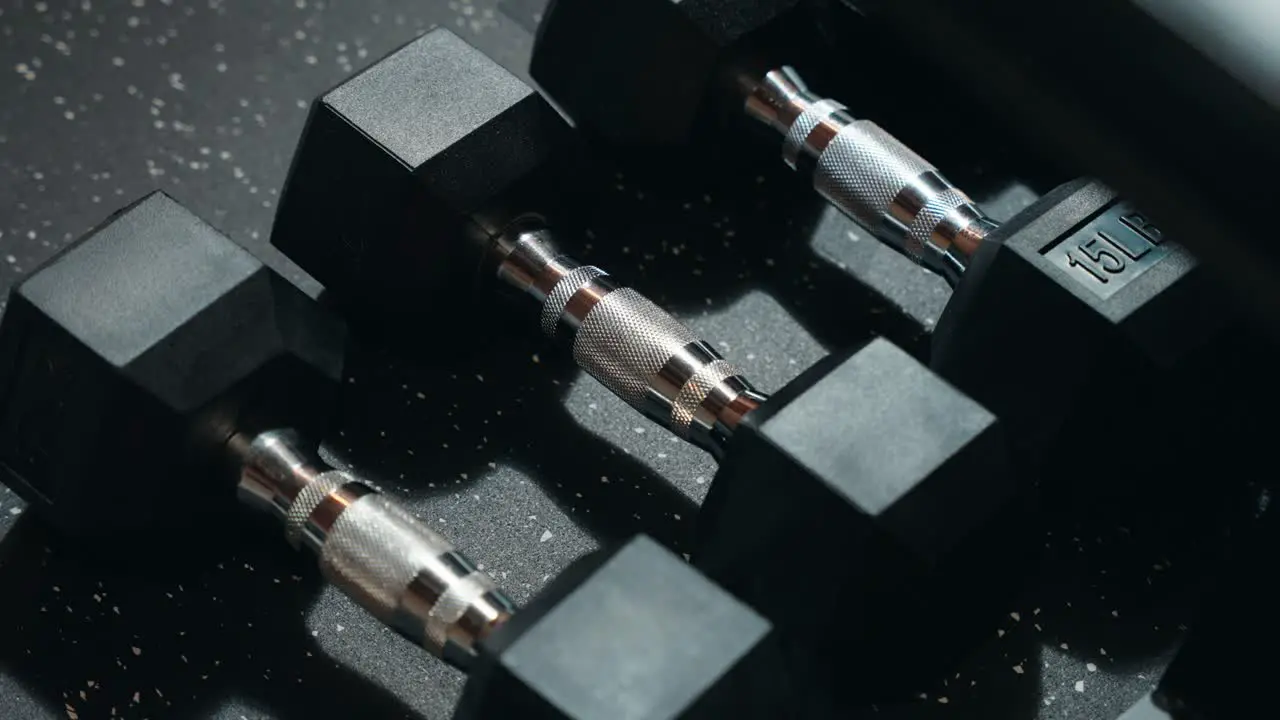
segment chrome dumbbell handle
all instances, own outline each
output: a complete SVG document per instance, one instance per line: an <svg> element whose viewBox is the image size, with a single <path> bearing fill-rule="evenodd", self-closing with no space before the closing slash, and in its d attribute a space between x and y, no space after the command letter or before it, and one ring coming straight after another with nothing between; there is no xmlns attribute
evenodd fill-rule
<svg viewBox="0 0 1280 720"><path fill-rule="evenodd" d="M541 302L541 327L547 336L570 344L576 363L611 391L656 422L719 457L741 418L765 400L733 365L687 327L633 289L620 287L604 270L580 264L557 249L549 231L534 217L520 220L497 239L498 277Z"/></svg>
<svg viewBox="0 0 1280 720"><path fill-rule="evenodd" d="M344 593L398 633L464 669L476 652L476 644L513 615L515 607L489 578L441 536L413 517L409 512L350 473L328 467L290 431L270 431L251 438L237 434L229 445L240 467L239 494L243 502L276 516L284 525L286 538L294 547L315 553L324 576Z"/></svg>
<svg viewBox="0 0 1280 720"><path fill-rule="evenodd" d="M812 171L814 187L826 200L888 245L956 284L980 243L995 225L964 192L947 181L932 164L871 121L854 119L839 102L814 96L794 69L785 66L769 72L758 82L750 83L744 109L749 116L773 128L783 136L782 157L792 169Z"/></svg>

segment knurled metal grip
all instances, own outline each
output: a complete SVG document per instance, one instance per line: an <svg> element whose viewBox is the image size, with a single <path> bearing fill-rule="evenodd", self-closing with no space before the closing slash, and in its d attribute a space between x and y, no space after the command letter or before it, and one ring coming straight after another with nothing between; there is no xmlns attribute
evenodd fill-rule
<svg viewBox="0 0 1280 720"><path fill-rule="evenodd" d="M698 368L681 387L672 405L672 420L678 426L689 428L698 416L705 401L719 384L740 377L740 371L723 359L714 359ZM683 347L680 352L691 354L701 350L704 358L711 356L710 349L700 344Z"/></svg>
<svg viewBox="0 0 1280 720"><path fill-rule="evenodd" d="M547 336L570 345L577 364L620 398L676 434L718 455L740 416L764 400L736 369L680 322L633 289L619 287L608 274L595 266L584 266L557 252L546 229L526 226L515 229L498 242L503 257L497 276L541 301L540 325Z"/></svg>
<svg viewBox="0 0 1280 720"><path fill-rule="evenodd" d="M316 508L334 491L349 483L356 482L354 477L343 471L334 470L321 473L312 481L302 488L294 500L289 506L285 518L285 532L287 541L296 549L302 549L304 526Z"/></svg>
<svg viewBox="0 0 1280 720"><path fill-rule="evenodd" d="M497 589L491 579L457 551L445 538L428 528L392 500L373 490L351 473L328 468L289 431L269 431L251 439L236 435L228 445L241 465L240 497L250 504L275 514L284 524L286 537L295 548L305 548L315 554L326 578L365 609L404 636L456 665L463 666L476 654L475 644L514 614L514 605Z"/></svg>
<svg viewBox="0 0 1280 720"><path fill-rule="evenodd" d="M320 548L320 565L327 578L371 613L412 640L443 657L450 643L455 643L468 653L479 628L486 628L511 608L500 599L493 581L456 551L450 543L383 495L367 493L338 513Z"/></svg>
<svg viewBox="0 0 1280 720"><path fill-rule="evenodd" d="M608 293L597 301L582 321L572 341L573 356L580 366L613 392L633 406L642 407L652 382L671 358L687 345L697 342L698 338L686 327L630 287ZM687 435L688 427L672 423L678 435Z"/></svg>
<svg viewBox="0 0 1280 720"><path fill-rule="evenodd" d="M944 276L954 284L967 266L968 259L994 223L987 219L967 195L944 179L936 168L873 122L853 119L842 104L812 95L793 69L785 67L767 74L754 88L745 105L748 114L778 130L783 135L782 158L792 169L812 171L814 187L827 201L904 255Z"/></svg>
<svg viewBox="0 0 1280 720"><path fill-rule="evenodd" d="M578 291L598 278L607 277L607 273L593 266L581 266L572 269L558 280L544 301L541 316L541 326L544 334L554 339L568 305Z"/></svg>
<svg viewBox="0 0 1280 720"><path fill-rule="evenodd" d="M839 111L845 110L845 106L832 100L820 100L805 108L788 129L784 137L782 153L785 163L794 170L798 170L802 152L812 131L818 127L824 119Z"/></svg>
<svg viewBox="0 0 1280 720"><path fill-rule="evenodd" d="M826 141L818 153L813 175L814 186L826 199L850 216L869 227L907 215L906 208L895 208L895 199L923 173L934 171L933 167L878 126L867 120L843 122L841 110L827 115L817 124L828 132L834 128L823 123L840 124L833 136L815 138L813 131L806 135L804 147ZM907 242L907 248L918 258L923 257L923 242Z"/></svg>

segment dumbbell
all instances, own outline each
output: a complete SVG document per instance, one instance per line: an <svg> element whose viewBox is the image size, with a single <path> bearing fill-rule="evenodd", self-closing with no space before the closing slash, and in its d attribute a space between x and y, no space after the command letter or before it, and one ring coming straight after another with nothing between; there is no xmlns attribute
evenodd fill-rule
<svg viewBox="0 0 1280 720"><path fill-rule="evenodd" d="M453 353L473 341L465 338L519 308L490 299L520 297L547 337L568 346L579 366L653 421L711 453L721 464L698 518L694 564L768 616L796 654L830 672L875 654L872 642L849 644L858 631L884 629L889 614L911 616L898 627L923 627L933 615L916 614L940 596L922 588L968 576L993 560L975 549L1007 528L996 520L1014 493L995 417L884 339L829 358L768 399L717 351L660 308L597 267L580 264L558 249L540 191L560 181L557 160L569 138L562 119L534 90L447 30L429 31L315 101L283 194L270 241L317 279L347 312L401 318L399 327L466 329L427 336L449 338L443 349ZM815 583L797 611L794 583Z"/></svg>
<svg viewBox="0 0 1280 720"><path fill-rule="evenodd" d="M124 533L149 536L153 545L195 534L239 533L243 526L224 512L233 497L279 521L292 547L315 556L325 577L359 605L408 639L470 674L458 718L776 717L800 699L789 689L769 622L644 536L577 561L521 611L449 542L356 474L324 465L304 435L318 431L333 413L341 372L345 330L311 299L166 195L153 194L118 213L13 289L0 329L0 478L57 529L97 542Z"/></svg>
<svg viewBox="0 0 1280 720"><path fill-rule="evenodd" d="M1217 359L1212 346L1230 315L1192 256L1169 239L1154 220L1097 182L1081 180L1064 185L1000 226L928 162L873 122L854 118L843 104L812 93L794 68L766 59L776 44L774 26L789 20L798 1L668 0L551 0L539 29L530 73L555 102L588 134L622 146L682 146L690 152L716 144L721 151L748 153L759 138L732 130L740 125L782 136L781 154L787 165L810 176L819 195L887 244L947 279L955 289L931 339L931 368L1002 418L1018 467L1039 471L1077 455L1094 470L1112 463L1096 456L1100 446L1119 447L1111 455L1139 455L1134 446L1169 443L1167 429L1189 416L1186 388L1202 382Z"/></svg>

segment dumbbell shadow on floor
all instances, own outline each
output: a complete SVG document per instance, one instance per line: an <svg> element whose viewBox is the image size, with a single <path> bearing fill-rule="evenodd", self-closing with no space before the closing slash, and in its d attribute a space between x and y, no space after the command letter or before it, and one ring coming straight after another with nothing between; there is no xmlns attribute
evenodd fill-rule
<svg viewBox="0 0 1280 720"><path fill-rule="evenodd" d="M494 312L482 326L411 339L427 347L406 348L400 322L392 335L368 327L366 318L326 293L325 300L349 316L360 339L347 360L353 382L344 388L348 418L340 446L353 457L376 459L378 473L391 480L398 476L455 478L430 492L463 492L495 462L525 470L572 512L575 521L605 541L641 530L680 552L690 552L692 521L706 485L694 485L693 476L712 477L716 467L693 449L658 444L657 438L676 440L665 433L631 434L638 426L616 400L580 386L595 384L527 328L527 318L520 313ZM723 269L715 255L693 266L687 256L651 255L645 238L627 235L626 210L636 208L607 190L589 195L590 223L574 215L574 225L601 239L587 253L595 263L638 261L643 267L636 274L665 279L698 267L697 280ZM731 295L746 286L735 265L707 284L653 282L657 301L695 312L717 307L721 287ZM810 276L785 277L788 261L784 255L766 282L772 285L806 283L801 292L768 294L781 299L788 312L797 303L816 305L839 290ZM664 242L677 243L695 233L679 224L682 216L713 213L683 210L679 199L648 197L645 206L663 205ZM821 340L827 345L854 346L872 336L860 323L832 318ZM778 343L762 342L739 330L738 347L765 355ZM661 478L647 463L662 470L676 466L684 482L681 489ZM778 224L776 212L743 223L742 234L759 231L762 221ZM596 436L616 438L623 433L635 442L625 451ZM739 210L743 204L725 200L716 203L715 213ZM439 339L447 335L449 346L468 351L442 355ZM750 307L774 311L768 299L749 298ZM585 397L592 402L589 410L583 400L570 412L565 405ZM774 349L776 362L786 368L787 356ZM728 313L737 321L745 312L737 306ZM418 441L435 453L415 448ZM771 381L781 386L777 370Z"/></svg>
<svg viewBox="0 0 1280 720"><path fill-rule="evenodd" d="M388 346L381 334L356 332L361 341L353 344L348 356L349 382L345 386L341 437L332 438L334 446L383 478L384 484L419 497L468 496L487 475L513 469L554 500L568 518L605 545L642 532L678 552L689 553L697 504L636 459L595 436L566 411L562 397L578 373L572 366L530 360L545 348L517 340L495 352L481 352L461 363L425 362L417 354Z"/></svg>
<svg viewBox="0 0 1280 720"><path fill-rule="evenodd" d="M988 544L1018 536L1016 514L1005 512L1015 496L995 418L885 340L832 356L767 399L712 346L644 297L596 267L580 264L559 250L546 214L561 208L555 196L566 193L563 121L533 90L446 30L436 30L398 50L316 102L282 198L272 242L327 286L354 321L401 328L401 340L456 357L476 332L507 333L515 316L569 347L579 365L641 413L721 460L700 518L694 561L777 623L794 659L827 683L841 682L849 668L878 679L857 690L873 694L906 679L905 667L948 657L943 630L969 632L981 622L950 622L951 616L994 612L985 595L1010 582L1007 548L995 573ZM821 588L805 598L813 606L796 613L791 588L801 578L812 578ZM932 653L905 650L902 634L932 634ZM528 303L523 311L497 300L503 287ZM985 592L949 593L963 583Z"/></svg>
<svg viewBox="0 0 1280 720"><path fill-rule="evenodd" d="M594 154L583 164L580 176L565 193L573 196L558 203L573 210L555 214L560 235L584 238L579 259L603 267L627 268L627 276L651 289L653 301L679 315L716 311L747 291L762 291L785 308L789 316L826 348L849 348L878 336L888 337L922 360L927 358L928 339L898 306L850 279L832 260L812 251L816 245L826 246L835 232L843 244L853 226L845 219L829 221L820 200L773 167L753 168L740 159L717 164L715 176L673 172L669 161L650 171L631 159ZM925 275L916 268L907 266L911 273Z"/></svg>

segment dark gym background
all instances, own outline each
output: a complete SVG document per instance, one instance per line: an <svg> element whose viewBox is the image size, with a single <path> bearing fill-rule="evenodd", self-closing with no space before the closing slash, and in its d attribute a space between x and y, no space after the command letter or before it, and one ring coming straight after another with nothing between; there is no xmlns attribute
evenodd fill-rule
<svg viewBox="0 0 1280 720"><path fill-rule="evenodd" d="M266 246L275 206L311 98L405 41L436 25L448 26L523 77L541 0L3 0L0 4L0 291L117 207L161 187L312 291L318 288ZM387 631L297 563L281 538L258 527L191 527L191 536L157 539L171 550L162 562L116 557L59 544L7 490L0 490L0 717L371 717L449 717L464 678ZM347 418L328 444L342 459L355 459L524 601L570 561L607 540L644 530L679 549L715 467L710 459L650 425L532 338L509 338L477 361L450 360L451 338L432 338L427 326L403 329L438 345L438 363L409 363L380 348L357 348L349 363ZM748 371L763 391L774 391L834 346L869 335L876 321L855 307L825 321L815 309L847 292L831 262L882 268L915 314L935 317L947 297L946 286L865 239L850 224L827 214L813 235L794 225L772 174L759 177L757 196L733 198L631 184L625 174L610 177L612 202L672 220L663 236L611 235L597 226L583 258L605 266L672 309ZM982 649L956 676L921 685L912 713L959 712L977 702L990 717L1114 718L1153 685L1201 590L1199 564L1214 551L1206 537L1157 544L1128 524L1050 534L1042 567L1009 567L1033 580ZM217 553L183 552L203 536L219 538ZM181 512L181 478L175 478L175 512ZM1014 209L1028 198L1005 198Z"/></svg>

